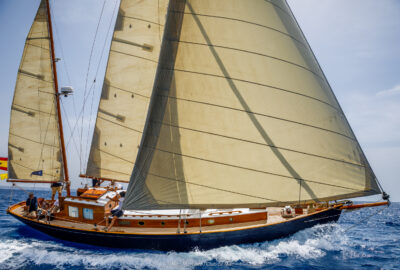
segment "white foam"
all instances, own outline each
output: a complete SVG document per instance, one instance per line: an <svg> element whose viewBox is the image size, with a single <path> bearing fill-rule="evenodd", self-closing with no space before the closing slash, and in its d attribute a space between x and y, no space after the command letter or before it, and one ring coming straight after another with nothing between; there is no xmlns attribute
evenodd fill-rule
<svg viewBox="0 0 400 270"><path fill-rule="evenodd" d="M10 240L0 243L0 264L5 264L10 267L31 263L36 264L47 264L59 268L64 268L68 266L78 266L82 268L131 268L138 269L142 268L159 269L191 269L197 266L218 264L227 265L238 263L252 265L257 265L277 263L283 258L293 256L298 259L322 258L328 250L341 250L346 240L338 226L332 225L322 225L301 232L289 238L258 244L223 247L205 251L197 251L177 253L124 251L109 249L92 250L88 249L80 249L63 245L57 242L33 240L29 242L25 240Z"/></svg>

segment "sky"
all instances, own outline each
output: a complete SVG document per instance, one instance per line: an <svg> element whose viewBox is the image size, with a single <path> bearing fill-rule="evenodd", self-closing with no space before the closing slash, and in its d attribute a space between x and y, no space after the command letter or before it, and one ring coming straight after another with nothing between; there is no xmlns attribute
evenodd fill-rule
<svg viewBox="0 0 400 270"><path fill-rule="evenodd" d="M394 0L377 1L373 0L287 0L339 101L374 171L383 187L391 196L393 201L400 201L400 66L400 1ZM84 171L86 161L107 60L107 50L111 38L118 0L50 0L55 28L56 57L62 58L57 65L60 86L71 86L75 89L74 96L62 99L64 123L70 172L75 187L86 181L78 178L79 173ZM40 0L0 0L0 35L2 39L0 46L0 156L7 156L9 116L18 67L23 50L24 42L39 4ZM0 187L10 185L2 180ZM85 118L81 117L83 103Z"/></svg>

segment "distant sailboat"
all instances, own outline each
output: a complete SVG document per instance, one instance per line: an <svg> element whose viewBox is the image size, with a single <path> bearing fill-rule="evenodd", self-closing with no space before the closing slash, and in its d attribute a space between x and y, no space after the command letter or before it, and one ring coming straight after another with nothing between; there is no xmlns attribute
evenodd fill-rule
<svg viewBox="0 0 400 270"><path fill-rule="evenodd" d="M105 223L105 216L117 203L112 198L122 191L111 188L82 188L75 197L70 194L68 171L63 136L49 5L47 0L42 1L27 39L18 75L11 115L9 146L9 182L66 182L67 196L60 198L60 210L51 221L31 219L24 215L25 201L12 206L7 211L26 224L54 236L73 241L109 246L169 250L186 250L269 240L286 236L317 224L337 221L343 209L348 209L388 204L388 196L384 193L342 111L319 65L286 2L253 0L168 0L149 1L121 0L110 51L86 173L82 177L103 181L129 182L123 206L124 213L109 231L100 230ZM359 205L339 200L381 193L387 202ZM42 170L41 177L31 173Z"/></svg>

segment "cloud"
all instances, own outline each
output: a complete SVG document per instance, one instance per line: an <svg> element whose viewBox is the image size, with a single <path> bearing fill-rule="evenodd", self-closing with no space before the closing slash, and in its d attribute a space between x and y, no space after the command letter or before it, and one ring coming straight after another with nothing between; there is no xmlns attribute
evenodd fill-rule
<svg viewBox="0 0 400 270"><path fill-rule="evenodd" d="M400 93L400 84L398 84L392 88L385 90L380 91L375 95L378 96L388 96L399 95Z"/></svg>

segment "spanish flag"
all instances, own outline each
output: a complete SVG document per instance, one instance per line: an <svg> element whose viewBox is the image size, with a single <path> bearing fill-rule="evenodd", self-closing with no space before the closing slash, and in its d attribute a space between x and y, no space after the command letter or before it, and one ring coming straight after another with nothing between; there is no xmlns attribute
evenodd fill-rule
<svg viewBox="0 0 400 270"><path fill-rule="evenodd" d="M4 158L0 157L0 170L6 170L7 172L8 168L8 158Z"/></svg>
<svg viewBox="0 0 400 270"><path fill-rule="evenodd" d="M0 180L4 180L8 179L8 173L2 173L4 174L0 174Z"/></svg>

